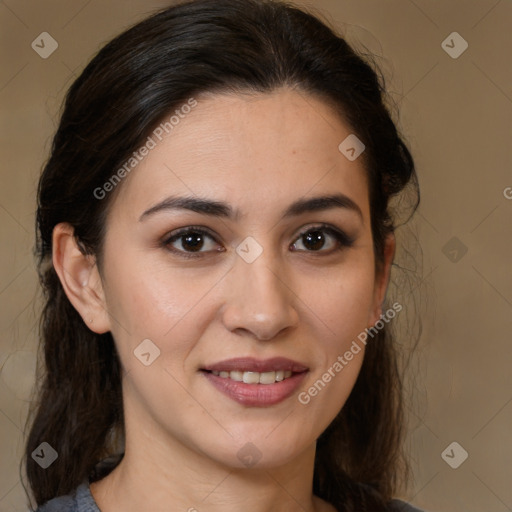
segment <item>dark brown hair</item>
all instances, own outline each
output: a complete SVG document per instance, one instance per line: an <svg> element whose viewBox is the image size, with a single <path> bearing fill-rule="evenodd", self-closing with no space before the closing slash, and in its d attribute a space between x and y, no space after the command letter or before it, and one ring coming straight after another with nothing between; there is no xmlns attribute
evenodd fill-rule
<svg viewBox="0 0 512 512"><path fill-rule="evenodd" d="M111 333L99 335L89 330L66 296L51 262L53 228L60 222L71 223L82 251L96 256L100 266L107 214L113 194L99 201L93 195L144 141L155 127L177 107L201 92L267 92L286 85L302 93L316 96L335 108L365 145L364 166L368 174L372 232L377 270L382 267L385 236L396 229L389 207L390 200L411 183L416 193L415 210L420 200L413 160L391 117L386 101L384 81L377 68L357 53L323 21L287 3L265 0L193 0L165 9L122 33L101 49L69 89L49 158L39 179L36 252L44 299L41 326L41 346L44 351L44 372L39 380L24 457L29 483L37 504L70 492L90 473L99 460L115 452L114 441L124 434L120 362ZM390 325L386 325L368 344L363 365L350 397L334 421L318 440L314 476L314 492L340 510L385 510L407 468L401 449L403 425L402 385ZM59 453L57 461L44 470L31 458L31 452L45 440Z"/></svg>

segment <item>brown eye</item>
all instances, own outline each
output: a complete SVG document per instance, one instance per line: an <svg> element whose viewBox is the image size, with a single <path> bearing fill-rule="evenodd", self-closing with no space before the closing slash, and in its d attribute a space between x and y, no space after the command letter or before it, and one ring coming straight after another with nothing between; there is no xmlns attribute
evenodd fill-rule
<svg viewBox="0 0 512 512"><path fill-rule="evenodd" d="M317 226L311 227L301 233L298 238L304 247L306 252L330 252L343 249L343 248L352 246L355 240L342 232L329 226L320 225L322 226ZM297 242L296 242L292 246L296 251ZM322 251L327 244L327 250Z"/></svg>
<svg viewBox="0 0 512 512"><path fill-rule="evenodd" d="M204 241L207 239L216 242L213 236L203 229L195 227L188 227L172 233L163 241L163 245L169 250L174 253L187 258L199 257L201 253L210 252L215 249L208 248L208 243ZM215 247L215 242L212 247ZM206 250L202 250L206 247Z"/></svg>

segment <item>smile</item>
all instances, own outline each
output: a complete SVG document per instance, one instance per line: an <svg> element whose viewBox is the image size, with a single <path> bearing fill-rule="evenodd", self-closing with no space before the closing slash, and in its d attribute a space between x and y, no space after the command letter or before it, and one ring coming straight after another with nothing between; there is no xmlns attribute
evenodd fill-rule
<svg viewBox="0 0 512 512"><path fill-rule="evenodd" d="M291 396L298 388L307 374L309 369L303 364L284 358L275 358L264 360L259 360L252 358L239 358L228 360L201 368L202 373L213 387L229 398L245 406L262 407L276 404Z"/></svg>

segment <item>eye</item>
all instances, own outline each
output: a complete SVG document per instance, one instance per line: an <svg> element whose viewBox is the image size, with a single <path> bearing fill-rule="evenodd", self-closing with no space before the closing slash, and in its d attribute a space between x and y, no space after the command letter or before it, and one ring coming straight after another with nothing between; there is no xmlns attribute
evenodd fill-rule
<svg viewBox="0 0 512 512"><path fill-rule="evenodd" d="M208 252L212 250L211 247L208 251L208 244L203 241L207 238L215 242L216 242L215 238L207 231L199 227L190 226L171 233L168 237L164 239L163 244L170 251L186 258L193 258L200 257L200 254L193 254L196 253ZM177 243L182 248L177 248L173 245ZM207 250L203 251L201 250L206 246Z"/></svg>
<svg viewBox="0 0 512 512"><path fill-rule="evenodd" d="M346 233L327 225L322 224L317 226L313 226L301 232L297 240L305 247L306 252L335 252L352 246L355 240L353 237L349 237ZM296 251L298 243L296 242L290 246ZM331 250L323 250L327 244L327 249L331 248ZM328 242L330 238L331 243Z"/></svg>
<svg viewBox="0 0 512 512"><path fill-rule="evenodd" d="M215 249L215 245L221 247L217 242L214 236L204 229L196 226L190 226L178 230L169 234L162 242L163 246L171 252L185 258L196 258L201 257L201 253L205 253L214 251L223 253L224 249ZM322 224L317 226L313 226L301 232L296 242L290 246L293 251L297 251L297 244L302 243L305 249L298 249L299 251L310 252L332 253L353 245L355 238L349 237L346 233L327 225ZM210 239L210 247L205 243L205 239Z"/></svg>

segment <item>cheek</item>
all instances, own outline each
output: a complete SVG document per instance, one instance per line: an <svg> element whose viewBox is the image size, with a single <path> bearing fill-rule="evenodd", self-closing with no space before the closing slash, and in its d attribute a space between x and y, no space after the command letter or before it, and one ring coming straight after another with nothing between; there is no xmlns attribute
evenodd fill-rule
<svg viewBox="0 0 512 512"><path fill-rule="evenodd" d="M168 275L164 277L163 272L154 269L151 271L129 261L123 259L115 262L107 275L108 285L106 292L107 307L111 316L112 334L120 346L120 351L133 350L138 343L147 338L152 340L162 349L162 340L169 337L178 324L185 318L196 302L197 291L191 282L186 287L177 274L176 279L169 279Z"/></svg>
<svg viewBox="0 0 512 512"><path fill-rule="evenodd" d="M358 339L368 325L368 320L373 298L373 275L369 266L357 264L349 271L331 274L328 279L316 281L315 291L305 295L314 313L308 316L315 319L316 328L314 337L316 348L314 352L316 366L297 397L297 407L307 413L301 428L312 433L326 428L344 405L350 394L359 374L365 353L365 344Z"/></svg>
<svg viewBox="0 0 512 512"><path fill-rule="evenodd" d="M326 425L334 418L346 401L357 379L364 358L365 344L358 339L368 326L370 312L372 308L374 283L373 260L369 255L360 253L357 257L347 258L346 265L340 265L337 269L318 275L301 278L301 297L305 297L308 308L307 318L314 322L313 328L315 343L314 357L316 362L314 370L298 397L299 407L307 407L313 418ZM314 421L308 428L315 429Z"/></svg>
<svg viewBox="0 0 512 512"><path fill-rule="evenodd" d="M311 274L303 273L299 279L298 295L303 301L309 311L308 316L311 320L315 320L318 326L323 326L326 335L324 339L331 350L340 350L344 344L348 343L367 327L373 304L374 276L372 268L373 261L361 254L361 257L348 259L346 265L341 265L335 269Z"/></svg>

